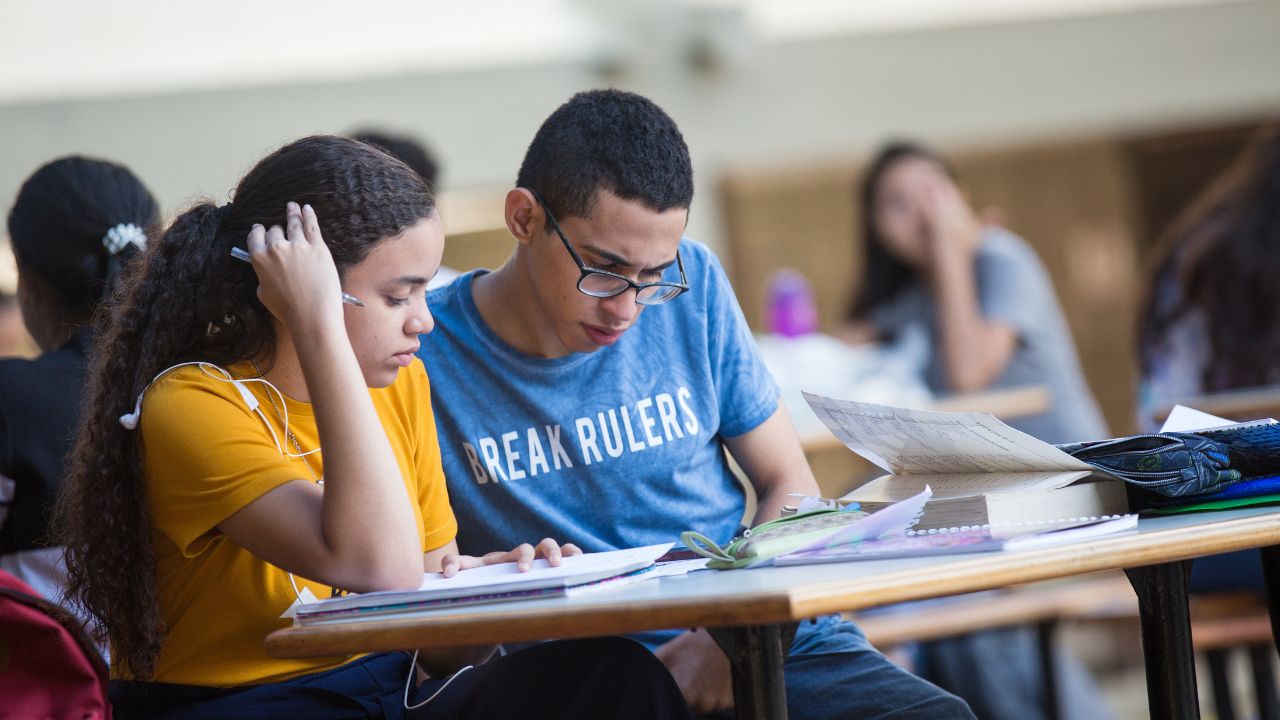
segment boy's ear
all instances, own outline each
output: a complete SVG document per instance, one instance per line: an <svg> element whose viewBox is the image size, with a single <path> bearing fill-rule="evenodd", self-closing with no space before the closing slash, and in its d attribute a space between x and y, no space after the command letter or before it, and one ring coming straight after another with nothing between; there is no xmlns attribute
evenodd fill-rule
<svg viewBox="0 0 1280 720"><path fill-rule="evenodd" d="M541 206L529 190L517 187L508 192L505 199L504 217L508 230L519 243L527 245L545 226L546 218Z"/></svg>

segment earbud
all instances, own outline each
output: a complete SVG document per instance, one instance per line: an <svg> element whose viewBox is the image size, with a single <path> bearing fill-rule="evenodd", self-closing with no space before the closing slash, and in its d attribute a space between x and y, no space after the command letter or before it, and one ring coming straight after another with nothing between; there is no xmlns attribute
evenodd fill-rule
<svg viewBox="0 0 1280 720"><path fill-rule="evenodd" d="M246 385L238 380L232 380L232 384L237 388L242 398L248 406L251 411L256 411L259 405L259 401L248 389Z"/></svg>
<svg viewBox="0 0 1280 720"><path fill-rule="evenodd" d="M133 412L119 416L119 423L128 430L136 430L140 418L141 404L143 395L141 393L136 402Z"/></svg>
<svg viewBox="0 0 1280 720"><path fill-rule="evenodd" d="M161 377L172 370L186 366L198 366L207 375L222 382L230 382L235 386L243 400L251 411L257 411L259 402L245 384L234 378L224 369L212 364L198 361L177 364L163 370L156 375L147 385L139 395L134 408L132 412L120 416L118 420L122 426L128 430L135 430L139 422L143 397L148 389ZM216 369L220 375L214 375L209 372L210 367Z"/></svg>
<svg viewBox="0 0 1280 720"><path fill-rule="evenodd" d="M315 452L319 452L320 448L294 456L285 449L266 415L259 409L260 403L258 399L248 388L247 384L232 376L227 370L207 362L195 361L176 364L158 373L139 395L133 411L120 416L118 420L123 427L131 431L136 429L139 422L143 397L149 388L165 374L175 369L186 366L198 366L205 375L218 381L232 383L251 412L257 414L266 427L278 451L284 456L298 457ZM261 382L278 395L283 403L283 395L269 382L261 378L250 378L249 382ZM286 436L288 434L288 416L286 407L281 417ZM212 373L209 369L216 370L217 374Z"/></svg>

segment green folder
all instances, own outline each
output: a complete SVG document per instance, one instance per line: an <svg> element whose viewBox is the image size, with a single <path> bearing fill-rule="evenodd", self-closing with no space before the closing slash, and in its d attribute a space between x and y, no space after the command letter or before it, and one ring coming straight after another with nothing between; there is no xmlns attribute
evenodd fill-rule
<svg viewBox="0 0 1280 720"><path fill-rule="evenodd" d="M1221 510L1273 503L1280 503L1280 492L1252 497L1247 497L1223 499L1165 508L1148 510L1151 514L1177 514L1201 511Z"/></svg>

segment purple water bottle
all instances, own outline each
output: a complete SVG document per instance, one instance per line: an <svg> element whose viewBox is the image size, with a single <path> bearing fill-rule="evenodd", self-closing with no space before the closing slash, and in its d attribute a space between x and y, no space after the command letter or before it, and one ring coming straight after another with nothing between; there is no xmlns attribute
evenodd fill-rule
<svg viewBox="0 0 1280 720"><path fill-rule="evenodd" d="M801 336L816 331L818 327L818 315L811 286L807 279L797 271L786 267L776 271L770 278L766 298L766 320L769 332L790 338Z"/></svg>

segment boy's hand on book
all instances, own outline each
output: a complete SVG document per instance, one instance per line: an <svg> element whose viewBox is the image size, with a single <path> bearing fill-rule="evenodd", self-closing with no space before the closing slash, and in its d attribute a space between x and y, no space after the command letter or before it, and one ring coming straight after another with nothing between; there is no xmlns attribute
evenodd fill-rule
<svg viewBox="0 0 1280 720"><path fill-rule="evenodd" d="M551 566L559 566L563 557L583 554L580 548L571 543L561 545L552 538L545 538L535 546L525 543L509 551L495 551L479 557L459 554L448 554L442 560L442 574L446 577L452 577L459 571L488 565L515 562L520 573L529 570L536 558L545 558Z"/></svg>

